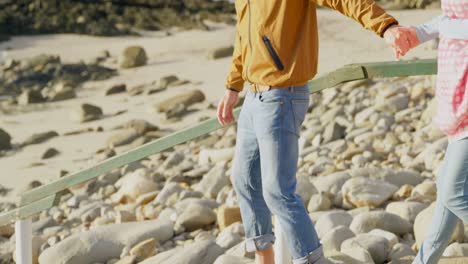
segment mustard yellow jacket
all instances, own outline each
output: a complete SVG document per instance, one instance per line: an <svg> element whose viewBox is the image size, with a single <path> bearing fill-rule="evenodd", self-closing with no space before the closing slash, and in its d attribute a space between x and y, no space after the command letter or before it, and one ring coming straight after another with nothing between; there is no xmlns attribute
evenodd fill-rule
<svg viewBox="0 0 468 264"><path fill-rule="evenodd" d="M236 33L232 62L225 87L242 92L245 81L252 83L282 87L287 87L293 85L302 85L314 77L317 71L318 51L318 37L316 13L316 4L334 9L357 21L366 28L371 30L382 37L383 32L392 24L398 24L397 20L388 14L372 0L235 0L235 6L237 18Z"/></svg>

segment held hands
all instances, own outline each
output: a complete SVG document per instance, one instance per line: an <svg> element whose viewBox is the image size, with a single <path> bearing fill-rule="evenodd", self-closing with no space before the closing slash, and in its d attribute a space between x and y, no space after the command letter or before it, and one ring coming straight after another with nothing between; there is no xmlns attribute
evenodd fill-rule
<svg viewBox="0 0 468 264"><path fill-rule="evenodd" d="M389 28L385 31L384 38L387 44L393 49L396 60L403 56L411 49L419 45L420 43L416 33L416 29L413 27L405 27L394 25Z"/></svg>
<svg viewBox="0 0 468 264"><path fill-rule="evenodd" d="M236 104L238 100L238 92L233 91L226 89L225 93L223 97L218 104L217 113L218 120L221 125L226 125L231 123L235 121L235 119L233 113L233 109Z"/></svg>

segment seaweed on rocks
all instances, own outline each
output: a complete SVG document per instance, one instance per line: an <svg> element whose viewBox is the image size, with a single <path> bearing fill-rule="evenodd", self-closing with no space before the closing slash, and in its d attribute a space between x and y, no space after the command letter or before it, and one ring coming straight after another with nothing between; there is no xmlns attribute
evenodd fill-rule
<svg viewBox="0 0 468 264"><path fill-rule="evenodd" d="M196 0L96 0L82 0L0 0L0 36L53 33L72 33L107 36L130 34L137 34L131 29L160 30L175 26L186 29L197 28L204 28L202 20L207 19L219 22L233 23L234 5L226 1Z"/></svg>

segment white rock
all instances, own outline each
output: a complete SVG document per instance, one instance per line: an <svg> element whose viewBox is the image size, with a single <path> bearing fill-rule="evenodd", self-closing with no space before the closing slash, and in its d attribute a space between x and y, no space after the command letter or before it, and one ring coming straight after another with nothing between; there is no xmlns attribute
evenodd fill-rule
<svg viewBox="0 0 468 264"><path fill-rule="evenodd" d="M229 161L233 159L235 151L235 147L230 147L232 148L216 149L202 149L199 153L199 158L198 163L201 165L205 164L216 163L224 161Z"/></svg>
<svg viewBox="0 0 468 264"><path fill-rule="evenodd" d="M350 229L357 234L366 233L374 229L382 229L393 233L398 235L402 235L411 232L411 223L397 215L392 214L384 211L372 211L368 212L362 213L354 217L354 218L350 225Z"/></svg>
<svg viewBox="0 0 468 264"><path fill-rule="evenodd" d="M229 184L229 178L226 174L225 164L218 164L211 169L207 174L203 176L202 180L197 184L193 185L193 189L200 192L204 193L206 197L212 198L216 198L216 197L223 187Z"/></svg>
<svg viewBox="0 0 468 264"><path fill-rule="evenodd" d="M87 263L104 262L112 258L118 258L124 247L134 245L139 242L150 238L154 238L159 242L163 242L169 239L173 236L173 223L156 220L117 224L113 224L94 227L91 231L79 232L70 236L52 247L45 249L39 257L39 263L70 264L78 264Z"/></svg>
<svg viewBox="0 0 468 264"><path fill-rule="evenodd" d="M435 208L435 202L428 207L419 213L416 218L414 224L414 233L417 245L418 249L419 248L426 235L427 232L431 226L433 212ZM464 238L464 228L463 224L461 220L459 220L456 225L457 225L451 238L449 243L456 241L458 242L462 242Z"/></svg>
<svg viewBox="0 0 468 264"><path fill-rule="evenodd" d="M310 201L311 196L317 193L318 193L315 187L310 180L309 177L301 176L303 177L297 177L296 190L296 192L301 198L305 205L309 199Z"/></svg>
<svg viewBox="0 0 468 264"><path fill-rule="evenodd" d="M342 191L343 199L344 203L356 207L361 207L366 206L373 207L377 207L379 206L392 196L394 192L398 190L398 187L392 184L379 180L362 177L358 177L349 179L342 187Z"/></svg>
<svg viewBox="0 0 468 264"><path fill-rule="evenodd" d="M321 242L322 243L324 252L339 251L340 251L342 242L346 240L355 236L355 235L348 227L344 226L338 226L334 228L333 228L322 237Z"/></svg>
<svg viewBox="0 0 468 264"><path fill-rule="evenodd" d="M444 250L443 255L443 256L448 257L463 257L468 256L468 243L458 243L456 242L451 244Z"/></svg>
<svg viewBox="0 0 468 264"><path fill-rule="evenodd" d="M387 259L387 255L390 249L388 242L385 238L368 234L360 234L355 237L346 240L342 243L341 248L341 252L349 252L345 254L347 254L356 250L363 249L370 253L374 262L377 264L382 264Z"/></svg>
<svg viewBox="0 0 468 264"><path fill-rule="evenodd" d="M314 177L312 181L313 184L316 188L318 192L323 192L327 193L334 194L338 193L341 189L343 185L347 180L351 178L351 177L348 172L344 171L340 171L342 172L335 172L335 173L324 176L322 176Z"/></svg>
<svg viewBox="0 0 468 264"><path fill-rule="evenodd" d="M112 201L118 203L124 200L134 201L139 196L146 193L152 192L157 190L158 188L157 184L150 179L147 175L147 170L143 168L134 171L126 175L120 179L116 182L115 186L119 188L118 192L112 195L111 198Z"/></svg>
<svg viewBox="0 0 468 264"><path fill-rule="evenodd" d="M253 260L248 258L235 256L229 255L222 255L218 257L214 263L215 264L254 264L254 262Z"/></svg>
<svg viewBox="0 0 468 264"><path fill-rule="evenodd" d="M326 213L321 216L317 221L315 227L317 231L319 238L321 238L327 233L334 228L341 225L344 226L348 227L352 221L353 219L351 215L350 215L346 212L329 212L331 213Z"/></svg>
<svg viewBox="0 0 468 264"><path fill-rule="evenodd" d="M169 197L175 193L180 193L183 189L178 183L174 182L167 182L154 200L154 202L158 203L165 204L165 203Z"/></svg>
<svg viewBox="0 0 468 264"><path fill-rule="evenodd" d="M387 205L386 210L387 212L392 213L398 215L404 219L408 220L409 222L413 223L416 217L419 213L420 212L427 207L427 205L422 203L416 202L408 202L404 201L406 202L392 202Z"/></svg>
<svg viewBox="0 0 468 264"><path fill-rule="evenodd" d="M392 247L396 244L397 244L399 240L398 238L399 237L394 234L390 232L380 229L374 229L367 233L369 234L382 237L386 239L389 243L389 246Z"/></svg>
<svg viewBox="0 0 468 264"><path fill-rule="evenodd" d="M228 249L239 243L243 240L241 236L239 234L231 232L232 231L227 230L223 230L218 236L216 239L216 243L220 246L226 249Z"/></svg>
<svg viewBox="0 0 468 264"><path fill-rule="evenodd" d="M192 231L210 224L214 223L216 220L216 215L211 208L203 206L199 204L194 203L189 205L177 218L176 225L184 226L187 231Z"/></svg>
<svg viewBox="0 0 468 264"><path fill-rule="evenodd" d="M190 264L213 263L225 250L213 241L207 240L203 240L197 242L185 244L183 247L179 247L160 253L153 257L147 259L139 264Z"/></svg>
<svg viewBox="0 0 468 264"><path fill-rule="evenodd" d="M340 252L349 256L358 261L359 261L360 264L375 264L375 263L371 255L366 249L359 247L351 247L347 248L343 248ZM347 264L347 263L348 262L344 263Z"/></svg>
<svg viewBox="0 0 468 264"><path fill-rule="evenodd" d="M415 256L416 254L409 245L402 243L398 243L394 245L388 256L388 260L392 261L395 260L399 259L405 256Z"/></svg>
<svg viewBox="0 0 468 264"><path fill-rule="evenodd" d="M315 194L310 198L307 209L308 209L309 212L320 211L325 211L330 209L332 205L332 203L329 198L325 193L318 193L320 194Z"/></svg>

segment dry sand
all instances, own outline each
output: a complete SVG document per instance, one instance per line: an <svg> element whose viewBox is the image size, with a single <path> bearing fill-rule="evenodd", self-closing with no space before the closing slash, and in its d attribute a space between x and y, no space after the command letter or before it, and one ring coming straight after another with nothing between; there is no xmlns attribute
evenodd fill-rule
<svg viewBox="0 0 468 264"><path fill-rule="evenodd" d="M77 99L45 104L41 109L19 114L1 116L0 126L12 135L14 144L20 142L32 134L52 130L62 133L89 127L103 127L105 132L56 137L42 144L28 146L9 156L0 158L0 184L15 190L1 200L15 200L19 190L29 182L36 179L46 183L58 178L58 171L62 169L72 172L91 166L96 162L95 151L105 147L106 138L116 132L108 129L131 119L144 119L161 127L175 130L195 124L201 116L215 117L215 110L206 110L208 103L217 103L224 92L224 81L229 67L230 59L208 60L205 53L210 49L230 45L234 37L234 26L213 25L217 29L209 32L199 31L191 31L176 33L171 36L163 36L159 33L152 33L142 37L95 37L65 34L19 37L15 37L11 41L0 43L0 51L8 58L22 59L43 53L59 55L65 62L88 61L94 58L103 50L108 50L115 59L124 47L131 45L141 45L146 49L149 59L147 66L120 71L118 76L105 81L86 83L83 89L79 90ZM384 61L394 60L392 52L379 37L372 32L364 30L359 24L335 12L327 10L318 10L320 44L319 75L350 63ZM188 114L180 123L168 123L164 121L163 116L152 111L152 106L163 99L193 88L201 89L208 99L194 107L202 110ZM189 84L177 87L171 87L162 92L151 95L130 96L126 94L104 96L105 89L116 83L126 83L128 88L140 84L150 83L168 74L176 74L180 78L203 83L198 85ZM84 102L99 105L107 115L122 110L129 110L122 115L82 124L70 119L70 111ZM421 23L440 13L440 10L390 11L404 25ZM25 168L31 163L40 161L40 157L45 150L51 146L62 152L59 156L46 161L46 165L29 168ZM436 57L436 52L423 45L408 54L405 59Z"/></svg>

